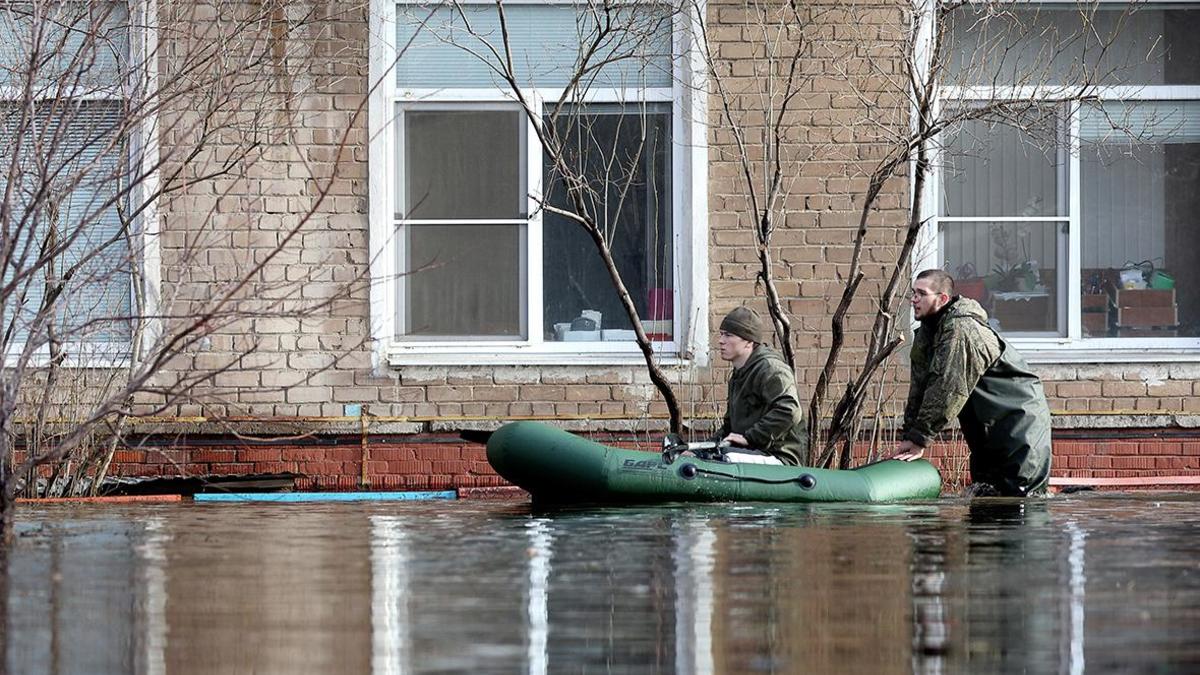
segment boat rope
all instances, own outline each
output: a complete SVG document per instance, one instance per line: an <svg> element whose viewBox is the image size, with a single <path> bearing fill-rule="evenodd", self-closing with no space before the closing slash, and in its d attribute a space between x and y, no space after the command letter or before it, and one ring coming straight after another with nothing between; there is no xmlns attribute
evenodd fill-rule
<svg viewBox="0 0 1200 675"><path fill-rule="evenodd" d="M791 478L775 479L752 476L741 476L731 473L701 468L692 464L682 466L680 472L683 477L688 478L689 472L693 476L700 474L722 477L738 480L766 484L781 484L798 483L804 490L812 489L816 484L816 478L807 472Z"/></svg>

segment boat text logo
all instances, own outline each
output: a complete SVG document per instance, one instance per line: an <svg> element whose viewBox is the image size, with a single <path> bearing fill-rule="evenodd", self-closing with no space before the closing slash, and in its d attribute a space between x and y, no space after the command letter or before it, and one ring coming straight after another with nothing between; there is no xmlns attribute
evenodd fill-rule
<svg viewBox="0 0 1200 675"><path fill-rule="evenodd" d="M659 470L664 468L660 460L654 459L641 460L629 459L625 459L621 465L622 470L635 471L648 471Z"/></svg>

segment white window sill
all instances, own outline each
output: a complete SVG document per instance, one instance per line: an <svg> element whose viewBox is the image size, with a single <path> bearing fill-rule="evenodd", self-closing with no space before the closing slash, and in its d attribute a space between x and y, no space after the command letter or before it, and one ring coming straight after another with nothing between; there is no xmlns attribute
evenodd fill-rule
<svg viewBox="0 0 1200 675"><path fill-rule="evenodd" d="M1008 341L1018 349L1030 364L1143 363L1167 363L1200 362L1200 339L1190 338L1165 339L1125 338L1102 338L1074 341L1063 339L1008 338Z"/></svg>
<svg viewBox="0 0 1200 675"><path fill-rule="evenodd" d="M489 345L474 344L466 345L392 343L386 349L387 363L392 367L411 365L475 366L480 365L615 365L644 366L646 360L635 344L605 345L601 343L545 343L537 345L508 343ZM666 367L691 363L691 359L681 355L675 343L654 344L657 362Z"/></svg>
<svg viewBox="0 0 1200 675"><path fill-rule="evenodd" d="M128 343L95 342L97 343L71 343L64 345L63 349L67 355L60 365L64 369L124 369L130 366L130 347ZM49 350L44 347L35 351L29 358L28 365L34 368L41 369L49 366L51 360ZM4 355L4 367L13 369L19 365L21 354L20 349L14 348Z"/></svg>

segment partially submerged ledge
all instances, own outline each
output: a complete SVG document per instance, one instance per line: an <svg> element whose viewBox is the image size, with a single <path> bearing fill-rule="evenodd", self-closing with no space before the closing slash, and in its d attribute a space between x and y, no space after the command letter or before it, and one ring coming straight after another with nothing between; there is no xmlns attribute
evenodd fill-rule
<svg viewBox="0 0 1200 675"><path fill-rule="evenodd" d="M340 502L357 501L412 501L435 500L457 500L459 495L453 490L446 491L408 491L386 492L290 492L268 493L196 493L192 499L197 502L263 502L286 503Z"/></svg>
<svg viewBox="0 0 1200 675"><path fill-rule="evenodd" d="M1049 482L1050 486L1055 488L1074 487L1123 487L1136 488L1162 486L1200 486L1200 475L1179 475L1175 476L1104 477L1050 477Z"/></svg>
<svg viewBox="0 0 1200 675"><path fill-rule="evenodd" d="M172 503L184 501L184 496L177 494L164 494L162 495L129 495L86 497L33 498L17 498L16 503L21 504L114 504L137 503Z"/></svg>
<svg viewBox="0 0 1200 675"><path fill-rule="evenodd" d="M24 505L79 504L178 503L187 501L206 502L257 502L302 503L376 501L474 500L505 501L528 499L528 493L516 486L498 486L479 488L461 488L449 490L414 491L345 491L323 492L229 492L197 493L189 495L174 494L44 498L17 498L16 503Z"/></svg>

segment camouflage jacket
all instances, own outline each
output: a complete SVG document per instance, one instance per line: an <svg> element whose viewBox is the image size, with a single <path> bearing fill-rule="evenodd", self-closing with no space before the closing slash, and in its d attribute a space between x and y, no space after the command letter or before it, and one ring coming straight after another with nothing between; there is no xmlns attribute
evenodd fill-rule
<svg viewBox="0 0 1200 675"><path fill-rule="evenodd" d="M988 326L985 312L974 300L958 297L934 317L921 323L912 347L912 381L905 415L904 438L924 446L956 416L970 453L969 467L972 481L990 484L1005 496L1029 496L1045 493L1052 462L1051 418L1039 377L1032 371L1021 356Z"/></svg>
<svg viewBox="0 0 1200 675"><path fill-rule="evenodd" d="M1000 342L995 333L986 326L987 315L980 305L972 299L958 296L933 317L922 321L916 333L911 351L911 379L904 420L903 438L924 447L959 414L985 371L997 361L1001 354Z"/></svg>
<svg viewBox="0 0 1200 675"><path fill-rule="evenodd" d="M793 372L778 353L763 345L757 345L744 365L734 370L728 384L727 412L717 436L721 438L730 433L738 433L744 436L751 447L773 454L786 464L799 465L805 457L807 447L805 430Z"/></svg>

